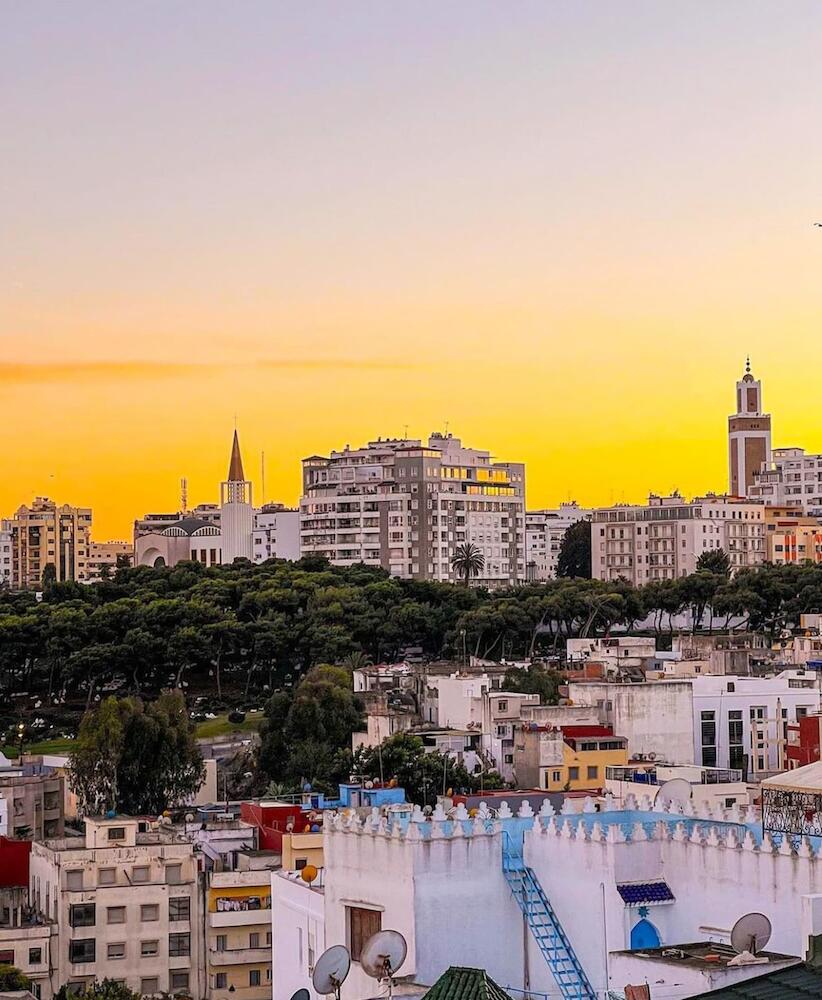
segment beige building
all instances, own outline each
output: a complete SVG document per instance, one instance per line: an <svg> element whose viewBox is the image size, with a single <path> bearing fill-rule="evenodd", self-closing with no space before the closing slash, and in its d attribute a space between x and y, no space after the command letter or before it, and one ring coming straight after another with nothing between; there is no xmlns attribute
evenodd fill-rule
<svg viewBox="0 0 822 1000"><path fill-rule="evenodd" d="M33 906L57 925L59 945L53 958L53 982L79 986L104 977L126 983L129 988L149 996L165 992L202 997L206 988L201 973L205 966L200 947L201 914L197 858L190 841L169 829L128 817L85 819L85 835L33 843L30 864L30 899Z"/></svg>
<svg viewBox="0 0 822 1000"><path fill-rule="evenodd" d="M320 554L339 565L365 564L381 567L398 577L454 582L458 578L450 562L458 546L473 542L484 556L484 568L476 579L478 585L505 586L525 579L525 470L523 464L494 462L489 452L464 447L455 436L433 433L426 444L414 439L379 439L359 448L332 452L328 457L314 456L303 460L303 494L300 505L302 554Z"/></svg>
<svg viewBox="0 0 822 1000"><path fill-rule="evenodd" d="M592 511L580 507L576 501L560 503L560 508L526 511L526 562L527 580L532 581L544 581L556 578L559 553L566 531L574 524L583 519L590 519Z"/></svg>
<svg viewBox="0 0 822 1000"><path fill-rule="evenodd" d="M13 533L10 526L10 522L6 521L0 521L0 587L6 586L11 587L12 583L13 541Z"/></svg>
<svg viewBox="0 0 822 1000"><path fill-rule="evenodd" d="M62 836L64 831L64 816L66 792L66 782L63 775L54 773L32 773L32 765L25 764L19 767L11 766L0 770L0 833L20 839L39 839Z"/></svg>
<svg viewBox="0 0 822 1000"><path fill-rule="evenodd" d="M50 1000L57 987L53 986L51 972L56 939L56 925L50 921L44 921L31 911L28 905L28 893L25 887L16 886L0 888L0 964L14 966L31 980L31 993L39 1000Z"/></svg>
<svg viewBox="0 0 822 1000"><path fill-rule="evenodd" d="M802 514L800 509L789 507L765 507L766 544L766 561L782 564L801 563L805 561L822 562L822 524L818 518Z"/></svg>
<svg viewBox="0 0 822 1000"><path fill-rule="evenodd" d="M272 994L271 967L272 925L271 920L271 872L273 865L270 853L250 852L239 856L240 870L215 872L210 875L206 912L207 996L212 1000L266 1000Z"/></svg>
<svg viewBox="0 0 822 1000"><path fill-rule="evenodd" d="M89 545L87 578L89 582L95 582L103 578L106 574L113 575L119 564L131 565L133 561L133 545L127 542L120 541L96 542L91 541Z"/></svg>
<svg viewBox="0 0 822 1000"><path fill-rule="evenodd" d="M44 497L37 497L30 506L22 505L7 523L12 535L12 586L16 589L39 589L46 566L54 565L57 581L87 582L88 578L88 565L92 511L87 508L78 508L67 505L58 506L54 501Z"/></svg>
<svg viewBox="0 0 822 1000"><path fill-rule="evenodd" d="M594 579L613 580L624 578L637 586L655 580L671 579L694 573L700 554L722 548L728 553L733 571L761 564L766 558L765 505L731 496L709 495L688 501L676 493L666 497L651 495L647 505L622 504L594 510L592 524L592 575Z"/></svg>

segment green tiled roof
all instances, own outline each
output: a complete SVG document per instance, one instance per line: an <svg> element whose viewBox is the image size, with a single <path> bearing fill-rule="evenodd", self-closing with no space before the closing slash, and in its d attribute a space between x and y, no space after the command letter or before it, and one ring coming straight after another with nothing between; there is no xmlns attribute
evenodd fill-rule
<svg viewBox="0 0 822 1000"><path fill-rule="evenodd" d="M691 1000L750 1000L806 1000L822 998L822 969L809 967L803 963L779 970L709 992L694 996Z"/></svg>
<svg viewBox="0 0 822 1000"><path fill-rule="evenodd" d="M513 1000L510 996L501 988L481 969L458 967L450 967L439 979L424 996L423 1000Z"/></svg>

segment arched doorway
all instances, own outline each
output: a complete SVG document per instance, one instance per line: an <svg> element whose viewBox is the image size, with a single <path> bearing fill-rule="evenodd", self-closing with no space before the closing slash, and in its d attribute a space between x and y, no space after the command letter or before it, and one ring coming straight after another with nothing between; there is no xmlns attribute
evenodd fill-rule
<svg viewBox="0 0 822 1000"><path fill-rule="evenodd" d="M642 918L634 926L631 931L630 944L631 950L641 950L661 947L661 942L660 936L654 925L646 919Z"/></svg>

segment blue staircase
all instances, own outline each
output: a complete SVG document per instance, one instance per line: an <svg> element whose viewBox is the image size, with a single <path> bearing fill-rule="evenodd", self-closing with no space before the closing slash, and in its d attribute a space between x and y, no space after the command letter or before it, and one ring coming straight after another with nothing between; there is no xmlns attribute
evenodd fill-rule
<svg viewBox="0 0 822 1000"><path fill-rule="evenodd" d="M533 870L525 865L522 850L521 837L516 838L503 831L503 873L526 920L530 930L548 965L564 1000L596 1000L597 995L586 975L570 943Z"/></svg>

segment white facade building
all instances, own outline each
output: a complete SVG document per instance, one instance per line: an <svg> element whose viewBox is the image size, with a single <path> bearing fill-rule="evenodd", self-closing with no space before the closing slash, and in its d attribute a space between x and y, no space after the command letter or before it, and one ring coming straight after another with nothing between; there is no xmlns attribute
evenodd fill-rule
<svg viewBox="0 0 822 1000"><path fill-rule="evenodd" d="M252 550L252 560L257 564L273 558L295 561L300 558L300 547L299 510L295 508L288 508L280 504L267 504L254 513L254 520Z"/></svg>
<svg viewBox="0 0 822 1000"><path fill-rule="evenodd" d="M425 445L420 440L394 439L372 441L360 448L332 452L329 457L313 456L303 461L303 495L301 499L301 554L319 553L338 565L366 564L381 567L400 577L454 582L459 578L450 562L458 546L471 543L481 551L485 565L472 582L488 586L506 586L525 579L525 470L523 464L493 462L488 451L468 448L451 435L432 434Z"/></svg>
<svg viewBox="0 0 822 1000"><path fill-rule="evenodd" d="M769 505L801 507L803 513L818 516L822 515L822 454L808 454L801 448L790 447L773 449L771 460L765 463L754 475L754 480L748 491L749 498L761 501Z"/></svg>
<svg viewBox="0 0 822 1000"><path fill-rule="evenodd" d="M583 519L590 519L592 511L579 506L576 501L561 503L559 508L527 511L525 516L526 530L526 563L527 579L537 581L544 581L556 578L558 557L561 545L566 532L572 525Z"/></svg>
<svg viewBox="0 0 822 1000"><path fill-rule="evenodd" d="M727 496L710 495L687 501L677 493L667 497L651 496L647 505L623 505L594 509L592 516L592 577L601 580L625 579L637 586L651 581L676 578L695 572L700 554L722 548L728 553L733 571L762 564L766 557L764 506L760 503Z"/></svg>
<svg viewBox="0 0 822 1000"><path fill-rule="evenodd" d="M326 947L325 926L325 904L322 876L312 884L305 883L298 872L280 870L271 874L272 966L272 1000L289 1000L298 989L308 988L312 1000L319 1000L319 996L314 989L311 977L315 963Z"/></svg>
<svg viewBox="0 0 822 1000"><path fill-rule="evenodd" d="M7 522L3 521L0 524L0 586L12 586L13 546L13 533Z"/></svg>
<svg viewBox="0 0 822 1000"><path fill-rule="evenodd" d="M694 740L697 761L706 766L747 769L748 778L762 777L786 769L787 724L820 710L820 695L815 674L798 670L786 670L774 677L700 676L693 678Z"/></svg>
<svg viewBox="0 0 822 1000"><path fill-rule="evenodd" d="M598 813L589 799L581 812L555 816L547 800L536 817L526 800L515 817L504 803L494 818L483 802L473 820L462 805L450 816L439 807L428 821L419 810L405 823L376 815L364 819L327 815L325 830L325 944L346 944L353 956L351 972L342 989L343 1000L373 995L374 990L357 961L365 936L381 929L396 929L406 937L409 953L400 973L407 984L432 984L450 966L480 967L505 989L559 996L550 963L527 928L516 892L524 879L541 890L581 969L590 994L623 993L627 984L653 983L654 994L677 1000L795 964L820 924L817 901L822 887L822 862L808 838L800 838L798 850L787 840L777 849L752 809L686 806L685 811L652 811L650 801L629 796L624 809L614 809L609 799ZM738 918L751 910L766 914L774 925L771 942L757 964L728 963L735 953L729 946L730 929ZM549 914L531 891L529 905Z"/></svg>

